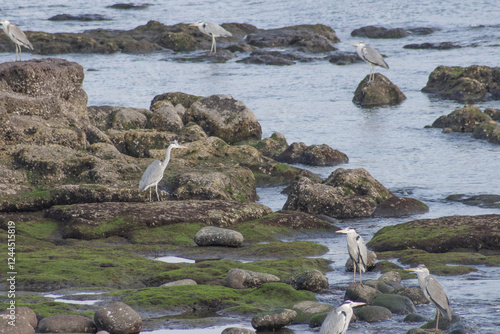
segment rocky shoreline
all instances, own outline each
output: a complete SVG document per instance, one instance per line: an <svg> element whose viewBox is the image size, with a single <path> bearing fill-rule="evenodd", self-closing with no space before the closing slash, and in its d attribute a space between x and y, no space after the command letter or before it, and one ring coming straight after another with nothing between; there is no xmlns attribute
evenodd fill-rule
<svg viewBox="0 0 500 334"><path fill-rule="evenodd" d="M0 239L6 243L10 221L16 223L17 271L17 288L25 293L16 299L39 319L38 331L51 320L58 326L64 323L52 316L84 316L67 320L69 324L81 323L80 332L95 332L99 329L114 330L96 317L106 307L130 308L142 320L129 325L129 333L166 326L165 319L176 318L186 327L193 316L214 313L243 318L257 329L278 329L291 323L304 323L317 327L332 306L315 302L316 294L330 288L324 274L329 271L329 262L319 257L327 251L326 247L307 241L282 242L284 237L303 233L335 236L335 219L370 217L403 217L426 212L429 207L416 199L396 196L363 169L346 169L347 155L326 145L288 144L284 135L279 133L263 139L261 126L249 108L229 95L196 96L181 92L166 93L154 97L148 110L123 106L87 106L87 96L82 87L84 75L82 66L62 59L42 59L0 64ZM386 259L398 258L403 264L416 265L423 262L436 274L461 274L475 269L468 265L500 266L499 215L470 217L448 217L414 221L381 229L368 244L379 260L372 268L382 274L379 280L349 286L345 297L366 301L370 307L359 309L359 321L380 321L401 313L415 313L413 305L423 302L419 292L403 285L400 280L411 276ZM162 159L171 140L180 140L187 148L175 150L160 187L162 202L149 202L149 197L137 189L142 173L153 159ZM104 291L99 305L85 307L56 302L32 293L62 289ZM287 185L288 198L282 210L277 212L257 202L256 186ZM335 41L333 30L315 24L315 37L300 47L331 46ZM296 163L318 166L338 166L326 180L304 169L294 167ZM150 258L165 255L183 256L198 261L194 264L164 263ZM266 46L274 32L253 30L253 44ZM230 27L238 39L254 28L236 24ZM165 29L157 21L133 31L138 37L145 30ZM464 119L458 116L437 122L452 129ZM494 126L497 110L488 111L485 123ZM125 38L115 33L95 30L96 35ZM36 325L30 324L21 333L32 333ZM295 34L307 34L300 28L288 29ZM6 316L0 316L0 326L5 326ZM0 305L7 307L6 298L1 298ZM442 322L443 326L466 326ZM100 41L101 48L112 44Z"/></svg>

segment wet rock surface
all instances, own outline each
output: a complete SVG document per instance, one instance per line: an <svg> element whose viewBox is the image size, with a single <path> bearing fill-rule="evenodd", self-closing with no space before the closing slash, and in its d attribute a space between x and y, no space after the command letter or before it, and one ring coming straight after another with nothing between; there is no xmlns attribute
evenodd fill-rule
<svg viewBox="0 0 500 334"><path fill-rule="evenodd" d="M95 333L97 330L95 323L90 319L86 317L74 315L62 315L58 316L47 317L43 318L38 325L38 331L41 333Z"/></svg>
<svg viewBox="0 0 500 334"><path fill-rule="evenodd" d="M365 77L358 86L354 94L353 102L363 107L374 107L399 104L404 101L406 97L401 90L386 77L378 73L375 73L373 81L369 82L369 76Z"/></svg>
<svg viewBox="0 0 500 334"><path fill-rule="evenodd" d="M391 28L389 29L384 27L376 26L366 26L352 31L351 34L352 37L380 38L401 38L411 35L408 31L402 28Z"/></svg>
<svg viewBox="0 0 500 334"><path fill-rule="evenodd" d="M431 43L425 42L427 43L413 44L408 44L404 46L403 47L403 48L408 49L430 49L445 50L459 48L463 47L452 42Z"/></svg>
<svg viewBox="0 0 500 334"><path fill-rule="evenodd" d="M299 273L292 276L286 279L285 283L289 284L293 287L298 290L307 290L315 292L319 292L327 290L329 286L327 278L318 270L308 271L303 273Z"/></svg>
<svg viewBox="0 0 500 334"><path fill-rule="evenodd" d="M348 159L347 155L324 144L322 145L315 145L307 146L303 143L294 142L275 159L278 161L293 164L299 163L316 166L332 166L340 164L347 163Z"/></svg>
<svg viewBox="0 0 500 334"><path fill-rule="evenodd" d="M296 311L289 309L284 310L275 312L269 314L259 315L254 317L251 322L253 327L258 331L268 330L274 331L279 329L287 325L291 324L297 315Z"/></svg>
<svg viewBox="0 0 500 334"><path fill-rule="evenodd" d="M199 246L214 246L237 247L242 247L244 239L242 234L238 232L227 229L220 228L212 226L208 226L203 228L197 232L194 238L195 243Z"/></svg>
<svg viewBox="0 0 500 334"><path fill-rule="evenodd" d="M272 282L279 282L280 278L274 275L270 274L256 272L237 268L234 268L228 271L227 278L227 283L229 287L237 289L241 289L254 288L259 287L265 283Z"/></svg>
<svg viewBox="0 0 500 334"><path fill-rule="evenodd" d="M123 302L115 302L105 307L101 308L95 313L94 318L95 323L99 329L103 329L111 333L126 334L133 334L140 333L142 328L142 319L139 314Z"/></svg>

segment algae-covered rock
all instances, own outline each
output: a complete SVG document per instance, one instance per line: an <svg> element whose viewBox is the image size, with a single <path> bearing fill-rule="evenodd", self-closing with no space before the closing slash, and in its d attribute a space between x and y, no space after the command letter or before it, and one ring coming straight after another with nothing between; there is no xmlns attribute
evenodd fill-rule
<svg viewBox="0 0 500 334"><path fill-rule="evenodd" d="M354 37L380 38L402 38L410 35L410 32L402 28L391 28L389 29L384 27L376 26L366 26L354 30L351 32L351 36Z"/></svg>
<svg viewBox="0 0 500 334"><path fill-rule="evenodd" d="M326 290L330 287L327 278L318 270L311 270L313 271L308 271L294 274L286 279L285 283L289 284L293 287L298 290L307 290L315 292L318 292Z"/></svg>
<svg viewBox="0 0 500 334"><path fill-rule="evenodd" d="M456 100L468 103L493 99L497 100L500 99L500 67L491 67L485 66L474 65L467 67L463 67L455 66L451 67L447 66L439 66L430 74L427 84L421 91L433 94L441 98Z"/></svg>
<svg viewBox="0 0 500 334"><path fill-rule="evenodd" d="M242 234L236 231L217 227L211 226L206 226L198 231L194 237L195 243L199 246L213 246L236 247L242 247L244 239Z"/></svg>
<svg viewBox="0 0 500 334"><path fill-rule="evenodd" d="M378 290L374 288L367 285L363 285L358 283L352 283L347 287L344 298L346 300L348 299L354 301L364 302L370 304L376 296L382 294Z"/></svg>
<svg viewBox="0 0 500 334"><path fill-rule="evenodd" d="M279 282L280 278L275 275L265 273L261 273L242 269L238 268L234 268L228 271L227 278L227 285L232 288L237 289L244 289L260 287L262 285L266 283L273 282Z"/></svg>
<svg viewBox="0 0 500 334"><path fill-rule="evenodd" d="M303 143L293 143L277 157L276 160L281 162L294 164L295 163L299 163L316 166L332 166L348 162L348 157L343 153L333 149L327 145L315 145L307 146Z"/></svg>
<svg viewBox="0 0 500 334"><path fill-rule="evenodd" d="M356 314L359 319L370 323L375 322L389 320L393 318L392 311L387 308L382 306L372 305L368 305L356 310Z"/></svg>
<svg viewBox="0 0 500 334"><path fill-rule="evenodd" d="M377 296L372 300L372 304L380 306L387 308L392 312L398 314L407 314L416 312L416 309L413 303L408 297L400 295L394 294L382 294Z"/></svg>
<svg viewBox="0 0 500 334"><path fill-rule="evenodd" d="M358 86L354 94L353 102L363 107L374 107L399 104L406 99L406 97L397 86L392 83L387 77L379 73L375 73L373 81L369 81L369 76L365 77Z"/></svg>
<svg viewBox="0 0 500 334"><path fill-rule="evenodd" d="M289 309L275 311L270 313L257 315L253 317L251 323L254 328L258 331L270 330L273 331L277 330L292 323L297 315L296 311Z"/></svg>

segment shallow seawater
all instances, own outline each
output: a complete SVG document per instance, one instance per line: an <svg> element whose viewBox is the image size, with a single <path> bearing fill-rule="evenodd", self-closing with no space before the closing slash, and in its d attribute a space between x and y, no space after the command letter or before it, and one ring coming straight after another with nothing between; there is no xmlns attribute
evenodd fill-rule
<svg viewBox="0 0 500 334"><path fill-rule="evenodd" d="M248 54L237 54L237 58L223 64L178 62L174 59L180 55L166 50L147 54L120 54L100 55L70 54L53 56L80 63L85 70L84 88L89 98L89 105L113 105L148 108L154 96L167 92L179 91L197 95L228 94L245 103L254 113L262 126L264 138L281 131L290 143L326 144L347 154L350 163L334 167L316 167L302 166L325 178L337 168L363 168L396 195L414 197L424 202L431 208L427 214L397 219L362 219L339 222L340 227L353 226L368 241L380 227L420 218L434 218L451 215L499 214L500 210L466 206L460 203L445 201L446 197L453 194L500 194L500 146L471 138L469 134L443 134L440 129L423 128L442 116L463 105L453 101L435 99L421 92L431 72L439 65L458 66L480 65L499 66L500 38L500 7L497 0L488 0L469 2L460 0L403 2L398 0L376 1L277 0L146 1L153 5L143 10L116 10L105 7L120 1L109 0L97 1L21 0L3 4L0 14L26 30L53 32L78 32L96 28L129 30L155 19L167 25L200 21L249 23L261 28L277 28L291 25L323 23L335 29L342 43L336 44L340 51L356 52L352 44L360 40L349 36L352 30L369 25L406 28L429 27L436 30L430 35L413 35L400 39L364 39L365 43L373 46L386 56L391 70L377 69L401 89L407 98L401 105L382 108L359 108L351 102L356 86L370 71L366 63L338 66L321 59L327 54L314 55L315 61L280 67L235 63ZM499 268L479 266L477 272L466 275L438 278L448 293L453 308L475 333L497 333L500 322ZM318 297L321 301L337 305L343 300L343 290L353 277L342 269L347 256L344 237L312 239L328 246L330 250L325 257L335 261L328 276L332 292ZM361 322L350 324L349 333L404 333L415 325L403 323L399 315L390 321L371 324ZM276 210L281 209L286 200L282 187L258 188L259 202ZM76 15L101 13L111 21L77 22L55 22L46 20L51 16L64 13ZM412 50L403 48L405 44L453 42L464 48L447 50ZM156 330L154 334L220 333L227 326L190 330ZM500 101L489 101L476 104L481 108L500 108ZM423 305L417 310L430 318L435 312L431 305ZM301 325L291 327L295 333L313 333L318 331ZM13 61L13 53L0 53L0 62ZM42 57L24 52L23 59ZM367 272L366 279L375 278L376 274Z"/></svg>

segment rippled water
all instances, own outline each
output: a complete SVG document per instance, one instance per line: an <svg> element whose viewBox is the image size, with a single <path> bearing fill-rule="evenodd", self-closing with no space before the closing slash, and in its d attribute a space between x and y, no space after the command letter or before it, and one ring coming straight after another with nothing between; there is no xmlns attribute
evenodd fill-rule
<svg viewBox="0 0 500 334"><path fill-rule="evenodd" d="M21 0L0 5L0 16L18 24L25 30L56 32L80 32L92 28L131 29L155 19L167 25L200 21L249 23L261 28L273 28L306 23L323 23L335 29L342 42L336 45L340 50L355 52L351 44L359 41L349 35L352 30L368 25L378 25L390 28L430 27L437 29L433 34L392 40L364 40L386 55L390 70L376 69L400 87L408 99L396 107L365 109L355 106L351 101L357 85L369 71L369 65L361 63L345 66L337 66L322 60L285 67L278 67L235 63L245 54L224 64L198 63L181 63L172 60L172 53L89 55L68 54L56 56L81 63L87 71L84 86L89 96L89 105L116 105L147 108L155 95L173 91L180 91L196 95L231 94L252 109L262 126L265 138L276 132L284 133L289 143L300 141L308 145L324 143L347 154L351 162L342 168L364 168L395 194L417 198L430 206L430 212L414 218L432 218L450 215L473 215L500 212L500 210L471 207L443 200L450 194L500 194L500 146L473 139L468 134L442 134L440 129L423 129L438 117L462 105L452 101L435 100L421 92L431 71L439 65L461 66L478 65L499 66L500 38L500 7L497 0L481 1L367 1L296 0L282 1L146 1L154 5L144 10L115 10L104 7L120 1L41 1ZM478 267L478 272L456 277L439 277L449 296L453 307L477 333L497 333L500 320L499 268ZM334 260L333 271L327 275L331 285L347 286L352 274L342 271L346 256L344 239L315 239L330 247L330 252L324 256ZM349 333L404 333L411 327L396 316L393 321L371 324L363 322L352 324ZM348 222L368 240L382 226L403 222L409 219L362 219ZM113 20L100 22L50 22L47 18L60 13L74 14L101 14ZM260 201L275 210L281 209L286 199L279 188L259 189ZM461 49L443 50L403 50L405 44L429 42L437 43L449 41L465 46ZM342 301L342 289L337 294L320 296L321 300L336 305ZM336 168L330 167L305 167L325 178ZM434 316L434 309L427 305L417 309L428 317ZM500 100L477 104L482 108L491 107L500 108ZM294 326L295 333L313 333L307 326ZM14 53L2 53L0 62L14 60ZM220 332L220 327L195 332L213 333ZM187 331L157 331L157 333L191 333Z"/></svg>

